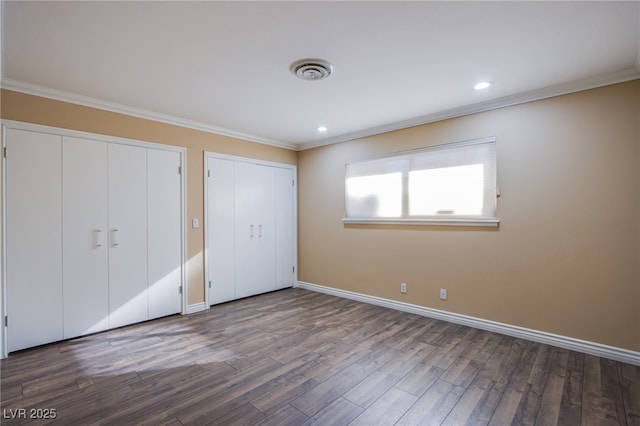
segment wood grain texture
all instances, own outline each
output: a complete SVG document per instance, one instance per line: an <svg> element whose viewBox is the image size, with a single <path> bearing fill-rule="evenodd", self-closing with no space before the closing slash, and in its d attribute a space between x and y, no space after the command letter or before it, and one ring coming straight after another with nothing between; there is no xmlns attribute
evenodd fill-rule
<svg viewBox="0 0 640 426"><path fill-rule="evenodd" d="M640 425L640 367L484 331L300 289L289 289L211 307L208 311L186 316L173 316L11 354L1 362L0 393L3 425L51 423L29 417L31 409L55 409L56 417L52 423L64 425L115 425L142 424L165 425L302 425L306 424L341 425L445 424L450 425ZM26 418L19 418L19 409L26 409Z"/></svg>

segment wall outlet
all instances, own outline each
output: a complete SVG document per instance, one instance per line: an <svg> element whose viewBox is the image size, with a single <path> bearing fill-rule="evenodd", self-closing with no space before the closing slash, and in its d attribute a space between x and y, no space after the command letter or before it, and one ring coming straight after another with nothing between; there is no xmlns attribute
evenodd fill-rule
<svg viewBox="0 0 640 426"><path fill-rule="evenodd" d="M400 285L400 289L401 293L405 294L406 292L407 294L407 284L405 283L401 283Z"/></svg>
<svg viewBox="0 0 640 426"><path fill-rule="evenodd" d="M441 287L440 292L440 299L443 300L447 300L447 289L442 289Z"/></svg>

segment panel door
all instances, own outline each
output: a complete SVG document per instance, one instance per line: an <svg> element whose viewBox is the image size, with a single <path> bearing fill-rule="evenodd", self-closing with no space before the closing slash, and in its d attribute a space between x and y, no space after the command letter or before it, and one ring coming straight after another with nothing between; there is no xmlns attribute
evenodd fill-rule
<svg viewBox="0 0 640 426"><path fill-rule="evenodd" d="M107 177L107 143L68 137L64 137L62 153L63 165L62 177L63 199L63 238L64 338L70 338L107 329L109 325L108 278Z"/></svg>
<svg viewBox="0 0 640 426"><path fill-rule="evenodd" d="M6 277L8 328L8 352L63 339L62 282L62 234L61 137L7 128L6 135L7 158L6 165Z"/></svg>
<svg viewBox="0 0 640 426"><path fill-rule="evenodd" d="M108 148L108 183L109 203L108 214L109 226L108 233L109 255L109 324L111 328L142 321L148 319L147 268L147 180L147 156L145 148L109 143Z"/></svg>
<svg viewBox="0 0 640 426"><path fill-rule="evenodd" d="M148 247L148 303L149 319L156 318L181 312L182 308L182 297L180 293L182 282L181 247L182 240L181 221L181 177L179 173L180 161L180 152L147 149L147 153Z"/></svg>
<svg viewBox="0 0 640 426"><path fill-rule="evenodd" d="M276 288L280 289L293 286L295 273L294 268L296 264L295 251L294 190L294 170L282 168L275 168L276 182L275 184L276 198L275 228L276 232Z"/></svg>
<svg viewBox="0 0 640 426"><path fill-rule="evenodd" d="M208 244L207 253L207 270L209 285L209 305L225 302L236 298L235 277L235 261L234 172L234 161L212 158L208 158L207 163L207 240Z"/></svg>
<svg viewBox="0 0 640 426"><path fill-rule="evenodd" d="M236 297L239 298L271 291L276 289L275 242L275 169L271 167L241 162L236 162L235 167L235 236L236 242L235 259L236 281Z"/></svg>

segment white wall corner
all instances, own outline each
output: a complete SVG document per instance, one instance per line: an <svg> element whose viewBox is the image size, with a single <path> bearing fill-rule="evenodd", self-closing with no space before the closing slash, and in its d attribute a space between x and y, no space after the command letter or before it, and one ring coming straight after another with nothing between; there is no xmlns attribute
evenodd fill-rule
<svg viewBox="0 0 640 426"><path fill-rule="evenodd" d="M545 344L630 364L640 366L640 352L633 351L625 349L536 330L464 315L425 307L364 294L347 291L310 283L298 281L295 287L380 306L467 326Z"/></svg>

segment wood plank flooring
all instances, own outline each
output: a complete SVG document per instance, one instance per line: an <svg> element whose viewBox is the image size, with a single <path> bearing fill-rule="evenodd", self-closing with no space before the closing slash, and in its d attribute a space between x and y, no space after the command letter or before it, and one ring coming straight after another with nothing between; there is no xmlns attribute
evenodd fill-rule
<svg viewBox="0 0 640 426"><path fill-rule="evenodd" d="M11 354L1 364L2 425L56 423L66 425L206 425L421 425L640 425L640 367L515 338L300 289L289 289L212 307L207 311L187 316L175 316ZM55 420L32 419L48 415Z"/></svg>

